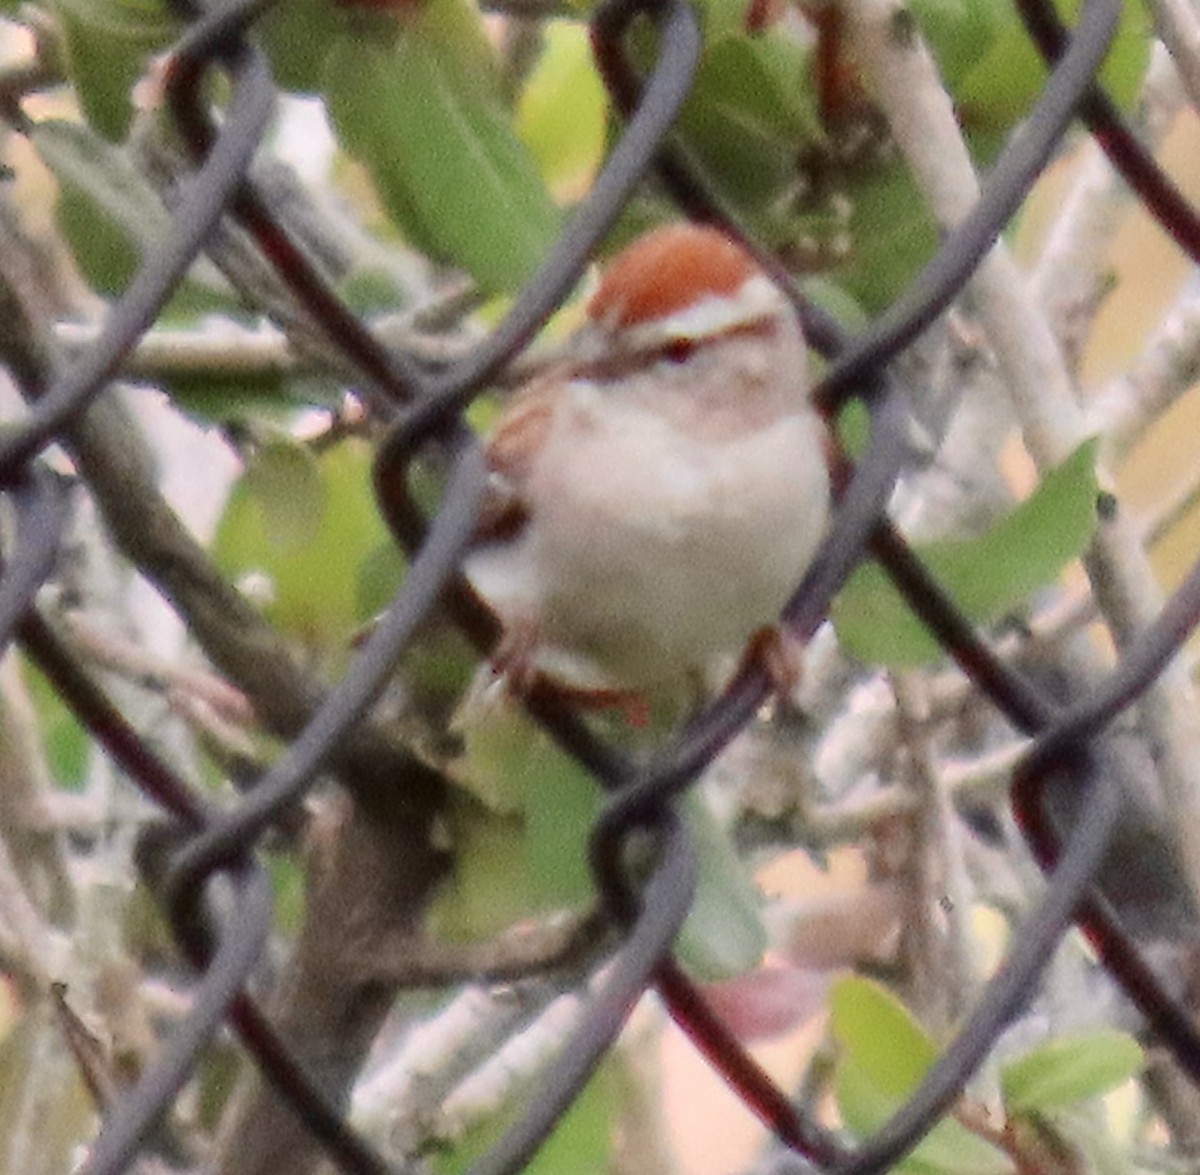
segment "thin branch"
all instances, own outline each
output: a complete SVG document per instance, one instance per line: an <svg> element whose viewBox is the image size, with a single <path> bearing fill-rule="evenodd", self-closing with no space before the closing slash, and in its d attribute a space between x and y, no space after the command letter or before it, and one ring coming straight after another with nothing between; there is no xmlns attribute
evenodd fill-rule
<svg viewBox="0 0 1200 1175"><path fill-rule="evenodd" d="M1076 595L1063 591L1032 617L1022 631L1007 631L993 645L994 653L1007 662L1012 662L1036 650L1048 650L1078 636L1098 618L1095 602L1090 594ZM930 706L934 716L958 712L966 699L979 693L975 683L955 665L940 672L930 683Z"/></svg>
<svg viewBox="0 0 1200 1175"><path fill-rule="evenodd" d="M351 1118L376 1138L385 1142L399 1160L421 1153L435 1140L457 1141L472 1123L488 1116L524 1086L547 1053L559 1047L580 1003L578 995L562 996L551 986L540 984L490 991L469 987L436 1018L414 1029L404 1047L355 1089Z"/></svg>
<svg viewBox="0 0 1200 1175"><path fill-rule="evenodd" d="M1200 469L1191 469L1189 480L1155 503L1152 512L1142 521L1143 541L1147 549L1151 549L1168 535L1200 502Z"/></svg>
<svg viewBox="0 0 1200 1175"><path fill-rule="evenodd" d="M201 668L181 665L102 628L78 610L63 613L62 620L67 636L75 651L86 659L156 692L178 691L201 699L226 720L248 726L254 721L254 712L245 694L221 678Z"/></svg>
<svg viewBox="0 0 1200 1175"><path fill-rule="evenodd" d="M828 848L841 844L859 842L882 824L900 817L913 815L919 804L909 788L899 785L871 787L866 796L822 805L804 804L801 811L798 832L804 843L820 848ZM940 761L939 770L943 785L957 802L968 801L976 803L1003 798L1011 782L1013 769L1029 748L1026 740L1018 740L976 757L948 758Z"/></svg>
<svg viewBox="0 0 1200 1175"><path fill-rule="evenodd" d="M279 737L293 737L301 730L323 696L319 685L301 670L285 643L250 603L217 572L210 559L160 494L135 422L119 399L107 396L92 407L77 429L73 449L118 547L178 610L192 635L215 666L244 692L260 720ZM352 789L395 788L398 778L412 781L407 794L416 813L429 804L431 795L440 791L429 770L392 733L366 717L331 756Z"/></svg>
<svg viewBox="0 0 1200 1175"><path fill-rule="evenodd" d="M6 966L21 983L27 998L34 998L48 990L50 983L59 976L66 962L68 941L60 932L55 930L31 900L4 839L0 838L0 925L3 929L3 949L6 956Z"/></svg>
<svg viewBox="0 0 1200 1175"><path fill-rule="evenodd" d="M288 327L288 333L270 324L249 328L224 320L194 328L157 327L143 336L124 365L124 372L130 379L158 384L186 378L226 379L233 378L269 387L290 376L341 370L341 362L307 344L297 347L297 333L304 326L279 314ZM466 356L479 343L473 328L460 317L477 307L480 295L472 285L459 283L408 311L379 315L369 326L382 343L432 367L451 365ZM495 382L500 387L516 388L566 352L552 344L538 344L518 356ZM99 338L100 328L94 324L66 321L55 324L55 337L70 357L85 352Z"/></svg>
<svg viewBox="0 0 1200 1175"><path fill-rule="evenodd" d="M963 831L930 744L928 702L917 675L896 675L893 680L902 743L907 752L908 783L916 801L916 834L913 839L914 915L911 924L917 943L917 965L921 969L927 1008L936 1009L936 1020L944 1026L958 1020L966 1008L973 981L969 920L971 892L963 851ZM948 933L940 933L935 911L941 911Z"/></svg>
<svg viewBox="0 0 1200 1175"><path fill-rule="evenodd" d="M1133 205L1131 193L1098 144L1089 138L1072 164L1069 186L1059 202L1057 214L1040 244L1030 276L1031 293L1041 305L1074 370L1089 336L1097 310L1109 290L1112 242L1119 224ZM1137 125L1147 145L1157 146L1172 124L1182 101L1174 70L1160 46L1153 52L1140 104Z"/></svg>
<svg viewBox="0 0 1200 1175"><path fill-rule="evenodd" d="M1108 382L1097 394L1089 411L1089 419L1105 438L1105 444L1113 462L1117 461L1137 444L1155 421L1200 379L1200 278L1188 279L1128 370Z"/></svg>
<svg viewBox="0 0 1200 1175"><path fill-rule="evenodd" d="M1153 16L1157 33L1168 50L1193 108L1200 112L1200 15L1190 0L1148 0L1148 6Z"/></svg>
<svg viewBox="0 0 1200 1175"><path fill-rule="evenodd" d="M1115 230L1128 209L1129 193L1105 154L1094 141L1088 140L1074 166L1070 185L1059 206L1059 212L1039 248L1036 264L1030 275L1031 293L1041 305L1074 370L1078 365L1096 313L1108 290L1109 255Z"/></svg>
<svg viewBox="0 0 1200 1175"><path fill-rule="evenodd" d="M577 1019L584 999L574 993L555 998L533 1024L490 1055L485 1063L441 1103L437 1134L446 1141L462 1138L472 1125L494 1118L498 1112L527 1090L530 1082L561 1049Z"/></svg>
<svg viewBox="0 0 1200 1175"><path fill-rule="evenodd" d="M131 379L158 383L182 377L236 378L257 382L273 381L295 374L299 369L299 358L282 332L270 325L248 328L232 322L222 321L195 329L157 328L143 335L125 365L124 372ZM55 336L69 356L86 351L100 335L99 325L73 322L62 322L55 325Z"/></svg>
<svg viewBox="0 0 1200 1175"><path fill-rule="evenodd" d="M18 659L9 652L0 663L0 829L18 873L43 916L52 923L66 924L74 910L77 897L60 831L51 814L50 805L57 792L46 759L38 717L27 692Z"/></svg>
<svg viewBox="0 0 1200 1175"><path fill-rule="evenodd" d="M361 960L363 970L384 982L404 988L443 987L465 982L513 982L566 969L575 970L595 955L607 932L607 922L597 915L569 913L549 920L522 923L487 941L451 943L405 934L376 940Z"/></svg>

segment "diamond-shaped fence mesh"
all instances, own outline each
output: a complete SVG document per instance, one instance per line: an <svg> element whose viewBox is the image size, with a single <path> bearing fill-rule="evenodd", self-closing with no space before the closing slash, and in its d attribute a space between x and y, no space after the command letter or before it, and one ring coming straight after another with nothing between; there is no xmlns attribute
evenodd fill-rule
<svg viewBox="0 0 1200 1175"><path fill-rule="evenodd" d="M291 6L251 0L209 8L178 3L182 28L155 79L177 135L147 156L168 178L165 228L109 303L100 330L64 357L49 324L64 314L13 213L6 211L0 278L8 321L3 360L27 407L0 435L7 514L0 626L160 817L141 818L136 858L188 965L187 1000L126 1070L71 1012L71 975L53 1000L104 1121L79 1168L91 1175L139 1169L312 1170L322 1155L343 1171L382 1172L398 1168L348 1125L350 1093L399 989L462 982L515 984L552 971L558 993L575 984L582 1006L472 1171L521 1171L568 1111L616 1040L643 992L651 992L745 1107L774 1133L773 1170L864 1172L891 1169L947 1116L969 1120L962 1098L999 1037L1029 1007L1071 927L1079 927L1107 976L1142 1016L1140 1031L1192 1081L1200 1081L1200 1040L1179 955L1149 957L1144 905L1130 898L1138 856L1131 800L1191 767L1186 673L1170 677L1200 607L1195 568L1153 614L1144 600L1112 604L1134 593L1120 550L1122 520L1107 494L1084 561L1099 614L1107 619L1117 654L1084 675L1043 651L1030 631L983 639L888 513L921 445L913 440L932 369L911 359L931 329L978 356L980 320L992 347L1016 270L998 243L1035 184L1082 123L1140 203L1192 262L1200 260L1200 220L1127 125L1097 78L1121 20L1120 0L1087 0L1068 30L1044 0L1018 0L1024 31L1011 59L1034 44L1047 63L1035 101L994 148L978 193L920 157L920 138L935 141L945 110L907 109L905 63L927 61L919 29L904 8L815 5L803 20L821 30L822 97L872 114L861 121L876 150L904 153L941 228L915 272L864 326L813 302L794 276L797 249L768 250L751 240L676 127L703 53L700 17L687 0L604 0L589 19L597 70L618 120L602 168L496 326L451 358L381 341L326 276L260 156L279 93L258 45L259 25ZM586 849L597 896L595 911L539 950L434 952L420 929L422 911L449 858L442 827L449 787L434 755L405 739L378 709L404 652L438 623L453 625L484 659L498 637L496 622L455 573L474 528L487 477L467 408L510 374L635 198L717 225L753 252L793 304L821 366L814 396L829 422L852 402L865 409L852 455L832 440L837 505L822 545L782 622L802 642L821 631L834 597L863 561L875 561L960 671L961 688L1024 740L1002 768L1001 816L973 812L993 841L1007 809L1046 877L1036 902L1015 923L1002 960L965 1006L947 1015L944 1048L856 1141L809 1097L775 1084L672 951L697 885L695 832L680 813L683 798L731 743L761 723L774 686L766 665L749 657L719 694L675 728L632 750L539 681L522 691L525 708L559 747L605 791ZM357 426L371 436L377 510L406 557L401 586L326 690L204 554L124 444L128 418L108 392L206 249L256 265L260 287L276 293L256 309L303 337L353 390ZM170 764L188 761L153 745L94 680L47 602L77 502L86 495L118 549L171 604L218 673L247 698L278 753L231 800ZM305 798L334 777L349 800L332 802L303 852L306 901L292 948L290 988L280 988L270 854L293 855ZM1033 368L1033 387L1018 411L1027 451L1048 470L1085 438L1085 419L1063 408L1054 370L1038 369L1038 341L1007 322ZM238 1093L208 1127L220 1160L200 1160L173 1124L197 1118L195 1078L234 1033L258 1078L243 1069ZM1080 1160L992 1123L1007 1170L1080 1170ZM1155 34L1176 54L1185 80L1200 56L1177 29L1196 16L1186 4L1159 0ZM1187 803L1163 783L1186 863L1146 884L1186 892ZM6 109L11 126L39 140L13 84ZM851 51L838 44L838 20L874 22ZM912 713L938 705L896 671ZM353 12L402 25L413 10ZM509 15L527 35L548 13ZM1174 352L1176 382L1186 385L1187 347ZM508 1036L536 1010L512 1013Z"/></svg>

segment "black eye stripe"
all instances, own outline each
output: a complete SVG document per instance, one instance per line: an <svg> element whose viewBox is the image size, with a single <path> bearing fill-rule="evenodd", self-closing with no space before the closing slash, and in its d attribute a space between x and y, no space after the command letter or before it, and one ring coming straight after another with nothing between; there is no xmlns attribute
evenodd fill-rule
<svg viewBox="0 0 1200 1175"><path fill-rule="evenodd" d="M694 352L696 345L693 339L680 338L672 340L663 346L661 353L662 357L672 363L682 363L689 359Z"/></svg>

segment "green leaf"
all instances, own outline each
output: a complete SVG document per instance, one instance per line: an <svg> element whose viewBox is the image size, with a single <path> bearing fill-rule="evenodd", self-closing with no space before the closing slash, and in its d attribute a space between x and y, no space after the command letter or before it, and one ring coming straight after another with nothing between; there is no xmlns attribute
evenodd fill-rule
<svg viewBox="0 0 1200 1175"><path fill-rule="evenodd" d="M412 241L438 259L463 267L490 292L512 292L527 280L557 235L561 217L541 180L532 157L516 137L489 69L483 69L477 46L477 28L459 0L432 0L400 22L365 20L335 41L325 65L324 88L331 119L342 146L366 167L392 220Z"/></svg>
<svg viewBox="0 0 1200 1175"><path fill-rule="evenodd" d="M450 941L475 941L496 935L525 919L584 905L594 892L587 866L586 846L589 829L601 802L596 786L560 754L560 763L553 774L538 774L534 764L522 782L539 790L537 796L528 798L526 813L500 812L458 792L445 817L455 852L453 872L439 890L431 906L428 921L430 932Z"/></svg>
<svg viewBox="0 0 1200 1175"><path fill-rule="evenodd" d="M531 899L538 911L581 906L594 896L594 887L588 864L587 845L591 827L603 803L602 794L593 779L571 759L558 753L562 762L551 773L531 781L537 786L529 795L526 811L529 845L528 854Z"/></svg>
<svg viewBox="0 0 1200 1175"><path fill-rule="evenodd" d="M870 415L865 405L859 399L849 399L839 413L837 420L838 439L852 457L857 458L865 451L870 438Z"/></svg>
<svg viewBox="0 0 1200 1175"><path fill-rule="evenodd" d="M894 1169L912 1175L1012 1175L1012 1163L997 1149L969 1131L956 1120L947 1118L938 1123ZM840 1060L834 1072L833 1090L839 1112L848 1129L859 1139L866 1139L880 1127L900 1108L904 1099L882 1092L864 1067L851 1060Z"/></svg>
<svg viewBox="0 0 1200 1175"><path fill-rule="evenodd" d="M819 137L821 132L811 85L801 83L811 65L811 51L780 35L770 33L753 36L743 35L727 37L707 47L693 88L681 118L681 126L700 130L692 124L704 121L699 111L761 142L790 145L795 153L797 141Z"/></svg>
<svg viewBox="0 0 1200 1175"><path fill-rule="evenodd" d="M356 583L356 611L359 618L365 621L378 614L388 603L399 589L404 576L404 560L395 542L390 539L379 545L365 556L360 565Z"/></svg>
<svg viewBox="0 0 1200 1175"><path fill-rule="evenodd" d="M880 312L896 298L935 249L938 241L936 226L919 191L905 167L897 162L872 162L843 179L843 189L851 210L848 226L827 225L816 215L810 233L819 242L839 232L848 233L850 246L847 256L832 270L832 276L871 313Z"/></svg>
<svg viewBox="0 0 1200 1175"><path fill-rule="evenodd" d="M1113 44L1100 73L1100 80L1114 101L1124 110L1132 112L1138 98L1149 61L1154 25L1144 4L1130 2L1122 5L1121 15ZM1080 5L1073 3L1072 8L1077 11Z"/></svg>
<svg viewBox="0 0 1200 1175"><path fill-rule="evenodd" d="M584 195L603 158L608 106L605 90L594 67L586 29L578 23L554 19L543 26L544 49L521 94L517 109L516 130L540 168L543 179L560 198L571 199Z"/></svg>
<svg viewBox="0 0 1200 1175"><path fill-rule="evenodd" d="M778 238L784 231L781 207L799 178L797 159L804 144L821 137L809 75L811 50L788 37L771 31L754 37L741 34L726 37L706 47L690 94L678 121L677 133L723 197L770 235Z"/></svg>
<svg viewBox="0 0 1200 1175"><path fill-rule="evenodd" d="M31 661L22 664L22 672L37 714L39 734L55 786L70 790L82 789L89 757L92 750L92 741L73 713L63 702L50 682Z"/></svg>
<svg viewBox="0 0 1200 1175"><path fill-rule="evenodd" d="M870 317L860 303L840 284L823 276L813 276L802 279L801 285L804 295L822 309L834 315L844 330L856 333L869 325ZM847 404L859 402L851 399Z"/></svg>
<svg viewBox="0 0 1200 1175"><path fill-rule="evenodd" d="M178 24L163 0L55 0L55 7L63 31L69 71L79 102L90 125L106 138L115 142L124 138L133 114L131 91L144 72L150 56L166 49L177 36Z"/></svg>
<svg viewBox="0 0 1200 1175"><path fill-rule="evenodd" d="M953 92L965 75L975 68L1005 29L1019 23L1010 6L997 4L992 0L911 0L909 7L938 63L939 71L945 83Z"/></svg>
<svg viewBox="0 0 1200 1175"><path fill-rule="evenodd" d="M1012 7L991 6L1004 14L1002 21L988 31L987 46L964 72L953 94L971 126L1010 127L1024 116L1044 85L1048 70ZM1148 16L1140 4L1124 4L1115 37L1100 73L1100 80L1117 104L1128 109L1135 100L1149 58L1150 30ZM1077 0L1057 5L1066 25L1076 22L1080 6ZM982 0L975 0L964 7L973 14Z"/></svg>
<svg viewBox="0 0 1200 1175"><path fill-rule="evenodd" d="M462 754L448 766L455 782L489 809L502 814L525 815L529 794L529 783L556 767L551 754L553 748L544 734L527 716L502 681L486 681L480 678L468 690L452 720L451 731L461 742Z"/></svg>
<svg viewBox="0 0 1200 1175"><path fill-rule="evenodd" d="M257 502L262 518L264 534L268 543L285 552L315 541L325 510L325 490L315 457L308 447L286 434L273 432L268 435L261 435L244 475L244 485Z"/></svg>
<svg viewBox="0 0 1200 1175"><path fill-rule="evenodd" d="M306 907L306 874L295 852L274 852L264 853L274 904L274 925L284 936L296 936L302 932Z"/></svg>
<svg viewBox="0 0 1200 1175"><path fill-rule="evenodd" d="M880 1092L899 1101L916 1086L937 1058L936 1045L903 1005L881 984L852 975L834 982L829 995L830 1031L842 1055L857 1064Z"/></svg>
<svg viewBox="0 0 1200 1175"><path fill-rule="evenodd" d="M396 310L405 304L405 295L394 275L381 268L365 266L353 270L338 284L338 292L349 308L359 315L366 316Z"/></svg>
<svg viewBox="0 0 1200 1175"><path fill-rule="evenodd" d="M256 22L255 31L267 54L276 84L285 89L303 93L312 93L319 90L325 61L336 37L345 31L350 17L330 0L289 0L285 3L272 5Z"/></svg>
<svg viewBox="0 0 1200 1175"><path fill-rule="evenodd" d="M605 1175L613 1169L614 1133L616 1123L617 1095L615 1069L618 1063L611 1060L601 1066L588 1082L582 1093L559 1120L550 1136L524 1168L525 1175L562 1175L565 1171L577 1175Z"/></svg>
<svg viewBox="0 0 1200 1175"><path fill-rule="evenodd" d="M761 914L761 897L726 832L718 824L701 797L689 793L684 802L684 813L697 857L698 875L695 899L675 944L679 959L692 975L706 983L735 978L758 966L769 942Z"/></svg>
<svg viewBox="0 0 1200 1175"><path fill-rule="evenodd" d="M700 0L696 6L700 15L705 44L712 44L728 36L744 34L748 6L745 0Z"/></svg>
<svg viewBox="0 0 1200 1175"><path fill-rule="evenodd" d="M1097 483L1095 475L1096 440L1086 441L1060 466L1046 475L1037 490L1008 516L976 539L939 541L916 549L932 574L974 623L992 621L1052 579L1084 550L1094 530ZM878 566L871 563L858 568L833 604L832 615L843 649L860 659L897 668L913 667L939 658L941 650Z"/></svg>
<svg viewBox="0 0 1200 1175"><path fill-rule="evenodd" d="M937 1058L936 1045L899 1001L879 984L854 976L838 980L829 991L830 1030L839 1052L834 1076L834 1092L841 1118L856 1136L864 1139L884 1124L908 1097ZM926 1175L1002 1175L1013 1170L1008 1158L953 1119L943 1119L896 1169Z"/></svg>
<svg viewBox="0 0 1200 1175"><path fill-rule="evenodd" d="M603 798L595 782L532 721L502 683L474 684L454 718L453 730L463 745L462 755L447 766L460 791L447 820L456 852L452 876L435 899L430 924L443 937L467 941L493 935L524 918L585 903L593 894L586 849L589 831Z"/></svg>
<svg viewBox="0 0 1200 1175"><path fill-rule="evenodd" d="M1028 1053L1002 1065L1001 1082L1005 1107L1009 1113L1048 1113L1108 1092L1140 1072L1145 1063L1144 1052L1132 1036L1114 1029L1104 1029L1084 1034L1054 1038Z"/></svg>
<svg viewBox="0 0 1200 1175"><path fill-rule="evenodd" d="M290 376L278 371L263 371L255 373L206 373L180 371L163 377L160 382L177 407L204 426L235 421L272 421L284 426L294 421L297 408L311 406L328 407L336 403L343 391L342 384L310 374Z"/></svg>
<svg viewBox="0 0 1200 1175"><path fill-rule="evenodd" d="M294 457L277 459L276 467L265 476L248 470L233 488L214 542L213 555L220 569L235 581L253 573L268 580L262 611L269 620L327 666L335 669L345 661L347 644L362 622L358 607L359 570L367 556L389 538L376 509L371 487L371 449L366 443L350 439L322 453L316 460L319 488ZM307 519L297 517L284 501L270 501L290 484L313 515Z"/></svg>
<svg viewBox="0 0 1200 1175"><path fill-rule="evenodd" d="M532 914L522 818L515 815L501 815L462 795L453 793L443 815L453 848L454 860L451 875L441 883L430 906L426 921L427 931L436 938L451 942L469 942L492 937Z"/></svg>
<svg viewBox="0 0 1200 1175"><path fill-rule="evenodd" d="M123 290L141 259L142 248L167 237L171 220L154 192L129 161L124 152L108 144L81 125L60 120L43 120L33 126L30 139L58 183L59 195L56 211L60 226L87 281L99 293L116 296Z"/></svg>
<svg viewBox="0 0 1200 1175"><path fill-rule="evenodd" d="M210 1135L216 1135L234 1091L240 1088L245 1075L247 1062L229 1040L213 1044L206 1052L204 1062L195 1080L194 1111L196 1125ZM174 942L168 932L167 941Z"/></svg>

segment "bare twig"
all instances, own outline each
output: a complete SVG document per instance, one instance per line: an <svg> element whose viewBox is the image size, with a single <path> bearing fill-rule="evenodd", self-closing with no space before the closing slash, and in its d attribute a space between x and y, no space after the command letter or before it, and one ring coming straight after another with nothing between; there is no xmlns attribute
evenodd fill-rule
<svg viewBox="0 0 1200 1175"><path fill-rule="evenodd" d="M907 754L908 781L916 799L916 835L913 840L913 887L909 928L914 940L914 956L924 997L922 1004L943 1027L958 1019L966 1006L973 984L969 920L971 892L962 850L963 831L932 751L928 727L929 713L922 685L915 675L896 675L893 680L902 741Z"/></svg>
<svg viewBox="0 0 1200 1175"><path fill-rule="evenodd" d="M1096 396L1089 414L1096 428L1101 431L1113 461L1118 460L1138 443L1152 424L1200 379L1200 281L1194 277L1188 280L1127 371L1108 382Z"/></svg>
<svg viewBox="0 0 1200 1175"><path fill-rule="evenodd" d="M550 987L541 985L487 992L472 987L459 996L440 1017L414 1031L407 1045L355 1092L354 1118L386 1143L398 1159L412 1158L435 1141L451 1142L459 1140L473 1124L492 1116L526 1088L531 1076L562 1043L565 1031L578 1014L580 996L561 996Z"/></svg>
<svg viewBox="0 0 1200 1175"><path fill-rule="evenodd" d="M72 644L85 657L148 688L162 692L172 690L192 695L204 701L227 721L248 725L254 721L253 710L244 693L210 672L169 661L145 648L137 646L113 633L104 631L80 612L67 612L62 616Z"/></svg>
<svg viewBox="0 0 1200 1175"><path fill-rule="evenodd" d="M512 982L556 971L575 970L595 954L605 937L606 925L599 916L567 914L550 920L519 924L491 940L481 942L447 943L406 934L399 938L375 942L359 962L365 973L373 973L382 981L402 987L440 987L468 981Z"/></svg>
<svg viewBox="0 0 1200 1175"><path fill-rule="evenodd" d="M1157 32L1167 49L1193 107L1200 111L1200 16L1189 0L1149 0L1148 6L1153 15Z"/></svg>
<svg viewBox="0 0 1200 1175"><path fill-rule="evenodd" d="M61 831L51 815L50 804L56 790L45 757L39 724L33 705L28 696L18 660L11 653L0 660L0 827L14 866L43 918L62 926L70 921L77 897L64 850Z"/></svg>
<svg viewBox="0 0 1200 1175"><path fill-rule="evenodd" d="M864 778L865 794L833 803L820 805L804 804L800 814L798 831L804 843L824 848L846 843L859 842L875 828L895 818L912 815L917 809L917 801L910 789L901 785L873 786ZM1010 784L1013 769L1027 749L1027 743L1020 739L977 757L943 758L938 763L944 785L956 801L981 802L1003 798Z"/></svg>
<svg viewBox="0 0 1200 1175"><path fill-rule="evenodd" d="M48 990L49 984L63 971L67 956L67 941L60 931L56 931L30 898L4 840L0 839L0 947L5 955L5 969L18 979L27 998L34 998Z"/></svg>
<svg viewBox="0 0 1200 1175"><path fill-rule="evenodd" d="M1152 512L1143 520L1144 544L1149 550L1169 534L1179 522L1193 510L1200 501L1200 470L1191 470L1189 480L1173 490L1171 494L1155 504Z"/></svg>
<svg viewBox="0 0 1200 1175"><path fill-rule="evenodd" d="M1111 246L1117 228L1132 206L1131 194L1099 145L1089 138L1074 160L1069 188L1058 206L1058 212L1038 249L1030 276L1031 293L1044 308L1051 325L1075 371L1098 308L1110 288ZM1145 143L1152 148L1162 140L1179 110L1181 99L1174 72L1161 47L1152 56L1137 120Z"/></svg>

